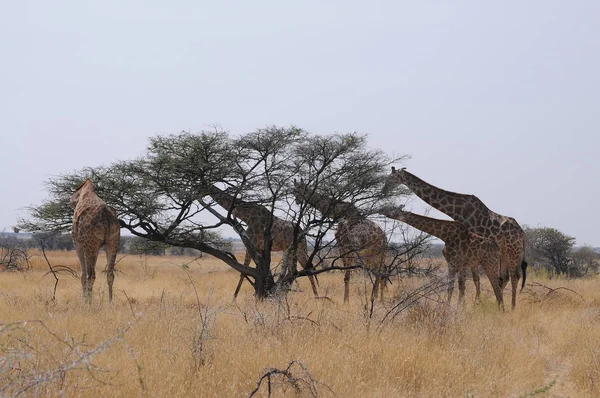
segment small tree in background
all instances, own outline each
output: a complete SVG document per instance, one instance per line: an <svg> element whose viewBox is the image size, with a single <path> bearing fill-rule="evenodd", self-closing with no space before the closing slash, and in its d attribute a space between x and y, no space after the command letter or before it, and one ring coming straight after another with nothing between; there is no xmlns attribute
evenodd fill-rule
<svg viewBox="0 0 600 398"><path fill-rule="evenodd" d="M574 250L572 254L573 261L575 268L580 274L580 276L583 276L595 274L600 270L600 253L598 253L590 246L586 245L581 247Z"/></svg>
<svg viewBox="0 0 600 398"><path fill-rule="evenodd" d="M542 227L544 228L533 228L525 227L524 231L526 235L526 258L531 259L535 265L542 265L548 272L550 276L555 275L564 275L568 277L576 277L581 276L573 259L573 249L575 242L575 238L565 234L554 228Z"/></svg>

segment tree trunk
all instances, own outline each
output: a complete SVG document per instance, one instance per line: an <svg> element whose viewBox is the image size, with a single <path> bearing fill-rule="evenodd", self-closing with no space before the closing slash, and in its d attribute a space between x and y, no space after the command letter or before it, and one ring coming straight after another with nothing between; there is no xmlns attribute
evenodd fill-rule
<svg viewBox="0 0 600 398"><path fill-rule="evenodd" d="M270 271L270 269L267 269L267 272L260 272L255 282L254 286L255 292L255 296L260 300L270 297L275 291L275 284L273 276Z"/></svg>

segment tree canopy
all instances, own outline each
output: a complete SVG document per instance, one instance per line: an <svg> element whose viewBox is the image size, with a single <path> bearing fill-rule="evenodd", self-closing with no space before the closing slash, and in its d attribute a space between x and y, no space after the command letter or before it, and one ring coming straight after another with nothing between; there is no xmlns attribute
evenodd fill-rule
<svg viewBox="0 0 600 398"><path fill-rule="evenodd" d="M45 183L50 197L39 206L29 207L30 217L20 221L19 228L30 231L70 231L73 211L69 205L70 195L86 177L92 180L99 196L116 210L122 227L135 236L174 246L194 248L217 257L251 279L258 295L266 295L282 283L284 273L288 279L319 272L324 270L296 270L295 265L277 278L270 272L270 239L262 250L254 246L246 234L246 225L235 217L235 207L247 204L264 206L272 216L291 221L295 228L295 243L308 236L313 246L311 261L318 257L321 250L331 242L329 230L336 220L296 203L292 194L294 179L301 179L314 189L327 194L335 201L349 202L367 216L376 202L387 199L380 189L391 165L404 159L367 147L367 137L356 133L316 135L294 127L269 127L249 133L235 136L218 129L196 133L186 132L151 137L144 154L134 159L117 161L112 164L86 168L52 178ZM222 226L229 226L238 234L257 267L246 267L237 260L222 235ZM208 195L214 186L234 198L228 209L220 206ZM270 224L265 229L265 237L270 237Z"/></svg>

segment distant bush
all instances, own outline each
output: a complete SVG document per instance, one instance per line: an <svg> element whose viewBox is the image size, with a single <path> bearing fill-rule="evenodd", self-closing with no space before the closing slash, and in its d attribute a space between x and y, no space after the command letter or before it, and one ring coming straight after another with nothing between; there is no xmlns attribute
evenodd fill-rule
<svg viewBox="0 0 600 398"><path fill-rule="evenodd" d="M577 276L584 276L597 274L600 270L600 253L598 253L588 245L575 249L572 254L573 263L573 267L580 275Z"/></svg>
<svg viewBox="0 0 600 398"><path fill-rule="evenodd" d="M549 277L556 275L562 275L572 278L577 278L586 276L598 272L600 257L591 247L587 246L576 249L574 248L575 238L565 234L554 228L543 227L541 228L531 228L525 227L524 229L526 236L526 258L537 268L541 267L547 272Z"/></svg>
<svg viewBox="0 0 600 398"><path fill-rule="evenodd" d="M14 237L0 237L0 271L23 271L30 268L30 263L27 251L26 243Z"/></svg>

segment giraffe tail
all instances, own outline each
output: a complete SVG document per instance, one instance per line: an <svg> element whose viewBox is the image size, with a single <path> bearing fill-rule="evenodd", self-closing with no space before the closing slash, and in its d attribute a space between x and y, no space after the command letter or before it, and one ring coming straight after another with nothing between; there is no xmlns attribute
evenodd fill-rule
<svg viewBox="0 0 600 398"><path fill-rule="evenodd" d="M523 278L522 285L520 291L520 293L523 289L525 285L526 279L526 271L528 264L524 259L521 263L521 269L523 274Z"/></svg>

